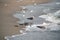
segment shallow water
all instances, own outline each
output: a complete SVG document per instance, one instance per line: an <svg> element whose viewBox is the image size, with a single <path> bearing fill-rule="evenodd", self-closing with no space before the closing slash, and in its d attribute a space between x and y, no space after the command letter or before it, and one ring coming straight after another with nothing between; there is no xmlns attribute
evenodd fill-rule
<svg viewBox="0 0 60 40"><path fill-rule="evenodd" d="M27 34L20 36L21 35L14 37L8 39L10 40L60 40L60 31L59 33L57 32L41 32L37 31L39 32L28 32Z"/></svg>

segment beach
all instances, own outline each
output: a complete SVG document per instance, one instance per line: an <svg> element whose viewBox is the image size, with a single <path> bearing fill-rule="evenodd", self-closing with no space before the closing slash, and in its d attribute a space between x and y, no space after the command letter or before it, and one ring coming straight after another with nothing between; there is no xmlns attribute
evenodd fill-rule
<svg viewBox="0 0 60 40"><path fill-rule="evenodd" d="M26 0L22 1L12 0L0 0L0 40L4 40L4 37L7 36L11 35L20 34L19 30L20 31L23 27L24 29L24 26L21 26L16 22L20 19L18 19L14 17L13 18L13 14L17 13L16 12L16 11L20 11L22 9L18 6L29 5L36 3L38 4L41 3L45 3L49 1L47 0ZM16 24L18 27L15 27Z"/></svg>

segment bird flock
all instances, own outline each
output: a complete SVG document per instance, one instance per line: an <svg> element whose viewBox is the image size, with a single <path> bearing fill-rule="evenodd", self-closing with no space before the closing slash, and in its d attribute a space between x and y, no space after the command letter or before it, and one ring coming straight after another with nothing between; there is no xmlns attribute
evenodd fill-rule
<svg viewBox="0 0 60 40"><path fill-rule="evenodd" d="M30 5L24 6L20 6L22 9L23 10L18 13L15 13L13 16L19 19L21 21L17 21L17 23L19 23L21 25L25 25L26 27L26 31L28 31L33 30L31 31L36 30L34 31L42 29L43 30L51 30L49 31L53 30L57 31L55 30L60 30L60 26L59 28L60 25L57 24L60 23L60 17L59 19L60 15L60 9L59 5L60 7L60 2L52 2L50 3L40 4ZM44 25L44 23L45 23L45 24ZM42 25L42 26L41 27L41 25Z"/></svg>

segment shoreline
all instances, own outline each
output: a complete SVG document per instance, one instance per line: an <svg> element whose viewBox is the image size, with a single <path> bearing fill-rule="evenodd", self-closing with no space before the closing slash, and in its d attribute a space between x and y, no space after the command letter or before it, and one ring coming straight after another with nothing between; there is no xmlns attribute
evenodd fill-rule
<svg viewBox="0 0 60 40"><path fill-rule="evenodd" d="M30 5L30 4L33 4L33 2L31 2L31 0L28 0L28 1L23 1L23 2L16 2L16 0L9 0L9 1L6 1L5 2L2 0L0 3L2 4L0 4L0 13L2 14L0 16L1 16L1 23L0 24L1 24L0 31L1 34L0 35L1 35L1 40L2 40L2 39L4 36L14 35L14 34L20 34L19 30L22 29L22 27L20 26L19 27L14 27L14 25L18 25L18 23L15 22L18 21L19 19L16 19L15 17L13 17L13 14L15 14L16 11L19 11L20 8L19 8L19 6L23 6L23 5ZM40 0L37 0L37 1L35 0L36 3L40 2ZM41 4L43 1L41 1ZM20 27L21 27L21 28ZM24 27L23 28L24 28Z"/></svg>

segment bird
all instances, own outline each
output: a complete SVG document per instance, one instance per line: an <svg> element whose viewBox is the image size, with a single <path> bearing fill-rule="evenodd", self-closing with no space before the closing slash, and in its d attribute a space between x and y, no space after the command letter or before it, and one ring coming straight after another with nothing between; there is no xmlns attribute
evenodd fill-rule
<svg viewBox="0 0 60 40"><path fill-rule="evenodd" d="M28 25L28 23L21 23L23 24L18 24L21 25Z"/></svg>
<svg viewBox="0 0 60 40"><path fill-rule="evenodd" d="M29 20L33 20L33 17L29 17L31 18L26 18Z"/></svg>
<svg viewBox="0 0 60 40"><path fill-rule="evenodd" d="M45 27L43 26L36 26L41 29L45 29Z"/></svg>

